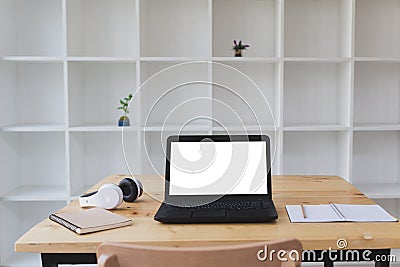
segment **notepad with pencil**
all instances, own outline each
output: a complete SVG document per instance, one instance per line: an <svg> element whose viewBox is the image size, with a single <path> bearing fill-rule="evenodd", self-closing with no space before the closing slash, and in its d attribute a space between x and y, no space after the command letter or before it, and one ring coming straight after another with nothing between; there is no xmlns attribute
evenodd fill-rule
<svg viewBox="0 0 400 267"><path fill-rule="evenodd" d="M83 234L106 230L130 225L132 223L131 219L124 217L101 208L94 208L90 209L70 212L54 213L49 216L49 219L60 224L70 230L78 234Z"/></svg>
<svg viewBox="0 0 400 267"><path fill-rule="evenodd" d="M295 223L304 222L393 222L398 220L392 216L381 207L378 205L361 205L341 204L329 203L331 204L311 205L286 205L286 209L291 222Z"/></svg>

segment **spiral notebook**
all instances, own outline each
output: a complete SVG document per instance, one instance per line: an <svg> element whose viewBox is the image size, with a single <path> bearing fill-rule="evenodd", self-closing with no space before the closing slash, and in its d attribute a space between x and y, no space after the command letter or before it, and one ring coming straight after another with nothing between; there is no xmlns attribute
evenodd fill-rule
<svg viewBox="0 0 400 267"><path fill-rule="evenodd" d="M132 221L131 219L122 216L111 212L101 208L94 208L90 209L71 212L58 213L54 213L49 216L49 219L57 223L78 234L83 234L106 230L126 226L131 225Z"/></svg>
<svg viewBox="0 0 400 267"><path fill-rule="evenodd" d="M381 207L378 205L361 205L341 204L329 203L331 204L311 205L286 205L287 212L292 223L307 222L394 222L398 220L392 216Z"/></svg>

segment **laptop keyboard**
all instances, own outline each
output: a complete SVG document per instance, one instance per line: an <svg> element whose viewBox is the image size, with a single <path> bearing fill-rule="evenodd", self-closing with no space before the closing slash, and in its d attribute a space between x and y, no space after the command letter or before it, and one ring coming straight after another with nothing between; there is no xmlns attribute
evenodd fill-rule
<svg viewBox="0 0 400 267"><path fill-rule="evenodd" d="M197 206L192 204L193 205L183 205L183 207L179 207L167 204L167 209L182 209L197 210L195 211L202 210L210 210L208 209L217 210L237 210L258 209L263 209L268 208L272 206L272 204L268 202L213 202L211 203Z"/></svg>

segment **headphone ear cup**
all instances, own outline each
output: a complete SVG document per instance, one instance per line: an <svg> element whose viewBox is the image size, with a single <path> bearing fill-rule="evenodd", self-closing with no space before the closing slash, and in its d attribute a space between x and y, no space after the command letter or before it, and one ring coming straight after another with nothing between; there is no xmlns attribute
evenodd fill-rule
<svg viewBox="0 0 400 267"><path fill-rule="evenodd" d="M123 193L123 200L127 202L133 202L139 197L142 195L143 189L140 180L139 180L135 178L134 179L130 178L125 178L120 181L119 186L121 189Z"/></svg>
<svg viewBox="0 0 400 267"><path fill-rule="evenodd" d="M116 193L118 197L118 203L112 208L116 208L118 207L122 204L123 200L123 193L120 187L114 184L110 183L109 183L101 186L100 189L104 188L108 188L113 189Z"/></svg>
<svg viewBox="0 0 400 267"><path fill-rule="evenodd" d="M123 200L122 190L117 185L113 184L106 184L101 186L99 190L95 192L79 197L79 202L81 207L89 207L94 206L101 207L105 209L114 209L121 205Z"/></svg>

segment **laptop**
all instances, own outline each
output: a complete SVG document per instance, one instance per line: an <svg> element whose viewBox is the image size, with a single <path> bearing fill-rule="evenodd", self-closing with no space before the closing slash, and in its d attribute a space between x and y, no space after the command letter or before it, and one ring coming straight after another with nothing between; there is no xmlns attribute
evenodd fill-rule
<svg viewBox="0 0 400 267"><path fill-rule="evenodd" d="M164 223L192 223L269 222L279 218L272 200L271 178L270 139L265 135L181 135L179 136L169 136L167 140L167 149L165 175L165 197L163 202L154 217L155 220Z"/></svg>

